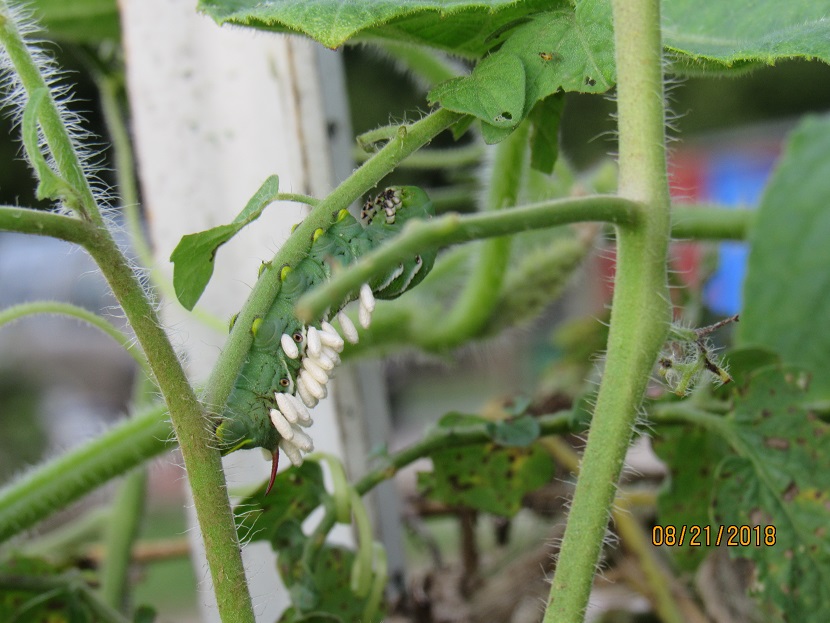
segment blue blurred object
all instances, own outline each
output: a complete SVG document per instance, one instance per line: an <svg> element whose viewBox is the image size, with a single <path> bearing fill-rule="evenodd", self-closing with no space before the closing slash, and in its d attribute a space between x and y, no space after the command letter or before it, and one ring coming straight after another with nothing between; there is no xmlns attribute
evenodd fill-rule
<svg viewBox="0 0 830 623"><path fill-rule="evenodd" d="M716 152L707 162L704 180L703 198L730 207L755 208L759 202L765 185L775 161L775 151L768 149L750 151L745 148L736 150ZM746 268L748 249L747 243L735 242L724 242L719 245L719 263L718 268L704 287L704 302L714 313L721 315L735 315L741 310L741 290Z"/></svg>

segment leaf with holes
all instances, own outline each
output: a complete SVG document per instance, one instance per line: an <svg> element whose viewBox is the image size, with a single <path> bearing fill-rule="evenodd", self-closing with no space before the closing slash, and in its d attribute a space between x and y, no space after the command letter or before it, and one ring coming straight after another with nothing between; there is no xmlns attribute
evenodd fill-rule
<svg viewBox="0 0 830 623"><path fill-rule="evenodd" d="M260 540L270 541L277 551L303 540L302 532L299 527L312 511L320 505L329 495L325 488L322 471L319 463L308 461L297 467L292 467L277 475L270 493L265 495L265 485L238 505L235 510L237 529L242 542Z"/></svg>
<svg viewBox="0 0 830 623"><path fill-rule="evenodd" d="M716 475L713 518L717 524L760 526L761 545L756 547L754 530L751 546L729 548L732 555L752 559L764 601L793 621L818 623L830 620L830 466L830 427L803 406L805 394L803 373L790 369L764 368L752 377L736 402L736 411L728 417L727 439L738 454L726 459L719 467ZM770 525L774 531L774 546L763 540Z"/></svg>
<svg viewBox="0 0 830 623"><path fill-rule="evenodd" d="M653 439L653 448L662 461L667 465L670 473L658 497L658 524L665 526L680 526L685 525L712 526L711 506L716 467L723 458L731 452L727 444L719 437L705 430L680 427L668 427ZM672 547L670 551L679 567L690 571L695 570L713 548L705 546L705 538L699 538L701 546L689 546L689 539L682 545Z"/></svg>
<svg viewBox="0 0 830 623"><path fill-rule="evenodd" d="M295 548L280 553L278 564L281 577L291 593L294 608L280 619L280 623L339 620L345 623L362 620L368 597L357 596L351 588L351 574L356 554L347 548L326 544L320 550L310 571L302 564L302 548ZM381 613L376 620L382 620Z"/></svg>
<svg viewBox="0 0 830 623"><path fill-rule="evenodd" d="M434 467L432 474L423 472L418 475L419 489L428 496L450 505L463 505L502 516L512 516L519 510L521 501L525 494L540 487L549 481L553 473L553 465L549 455L538 445L526 447L506 447L491 443L439 450L431 455ZM440 428L457 428L465 426L485 424L489 427L492 423L478 416L455 414L448 414L437 423ZM518 429L509 433L518 437L527 436L522 433L523 424L519 424ZM491 434L498 433L497 427L490 430Z"/></svg>
<svg viewBox="0 0 830 623"><path fill-rule="evenodd" d="M558 92L569 91L603 93L613 86L615 79L613 51L613 33L610 6L607 0L585 0L575 6L537 14L509 32L503 45L480 63L469 76L453 79L438 86L429 93L429 101L454 111L473 115L481 120L484 137L490 144L502 139L526 116L537 103ZM524 105L519 109L520 99Z"/></svg>
<svg viewBox="0 0 830 623"><path fill-rule="evenodd" d="M486 58L478 64L469 76L449 80L437 86L429 93L430 103L440 102L442 106L456 112L473 115L488 124L500 130L513 129L522 120L525 106L525 72L521 60L515 55L497 53Z"/></svg>

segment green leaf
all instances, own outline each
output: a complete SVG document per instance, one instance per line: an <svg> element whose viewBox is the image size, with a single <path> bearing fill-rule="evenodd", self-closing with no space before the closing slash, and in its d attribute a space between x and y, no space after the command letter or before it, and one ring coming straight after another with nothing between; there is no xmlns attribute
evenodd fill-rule
<svg viewBox="0 0 830 623"><path fill-rule="evenodd" d="M454 79L437 86L428 96L429 101L454 111L474 115L482 121L482 133L487 142L498 142L528 114L536 103L560 91L605 92L614 84L613 32L609 0L583 0L574 8L570 7L538 14L510 31L503 45L480 63L469 76ZM523 107L519 111L519 103L523 94ZM524 93L516 92L524 85Z"/></svg>
<svg viewBox="0 0 830 623"><path fill-rule="evenodd" d="M297 551L284 556L282 551L277 562L281 577L291 593L294 606L290 616L281 618L281 623L308 623L315 622L324 623L360 621L367 599L359 597L350 588L350 573L356 555L353 551L343 547L325 544L319 552L311 570L304 568ZM377 620L383 620L380 613Z"/></svg>
<svg viewBox="0 0 830 623"><path fill-rule="evenodd" d="M564 96L560 94L554 94L538 102L531 111L530 118L533 124L531 136L531 167L546 174L551 174L558 157L559 149L559 127L564 106Z"/></svg>
<svg viewBox="0 0 830 623"><path fill-rule="evenodd" d="M830 457L830 428L802 406L805 394L800 373L791 369L764 368L753 377L729 421L730 441L738 455L727 458L718 469L714 501L714 519L718 524L760 526L762 539L767 526L774 526L775 543L730 548L732 555L752 559L764 601L776 608L789 620L807 623L830 621Z"/></svg>
<svg viewBox="0 0 830 623"><path fill-rule="evenodd" d="M469 57L478 57L501 40L500 36L527 15L556 6L568 6L565 1L535 0L477 0L384 0L369 2L345 2L341 0L284 0L277 2L261 2L257 0L199 0L199 9L221 24L226 23L278 31L304 34L330 48L336 48L349 41L388 40L394 43L409 42L428 45Z"/></svg>
<svg viewBox="0 0 830 623"><path fill-rule="evenodd" d="M685 427L666 427L653 441L653 448L662 461L667 465L670 475L659 494L657 506L659 526L712 526L711 507L716 468L719 463L730 451L728 445L719 437L705 430ZM673 546L670 550L680 568L692 572L712 550L713 546L689 546L687 538L683 545ZM711 534L717 534L717 528L711 528ZM705 543L702 537L699 542Z"/></svg>
<svg viewBox="0 0 830 623"><path fill-rule="evenodd" d="M793 133L763 196L750 236L751 245L744 288L744 305L736 337L737 343L765 347L779 354L785 363L805 368L814 374L812 391L817 397L830 398L830 333L822 327L830 317L830 246L830 212L826 199L830 194L830 117L806 119Z"/></svg>
<svg viewBox="0 0 830 623"><path fill-rule="evenodd" d="M451 505L464 505L501 516L512 516L519 510L522 498L527 492L537 489L549 481L553 472L553 465L548 453L538 446L524 448L499 446L493 443L439 450L431 455L435 472L418 474L419 488L429 496ZM452 413L442 417L437 426L450 429L485 423L494 434L499 428L480 416ZM530 432L524 417L514 430L507 428L501 429L500 434L522 441L528 437Z"/></svg>
<svg viewBox="0 0 830 623"><path fill-rule="evenodd" d="M228 241L244 227L259 217L263 210L271 203L276 200L278 195L279 181L277 176L270 175L231 224L218 226L202 232L184 235L172 253L170 259L174 264L174 285L177 298L186 309L192 310L208 283L213 273L215 256L219 247Z"/></svg>
<svg viewBox="0 0 830 623"><path fill-rule="evenodd" d="M32 0L27 3L27 8L31 9L39 24L47 30L49 38L62 41L85 44L99 43L105 40L120 40L120 24L118 8L115 0L37 0Z"/></svg>
<svg viewBox="0 0 830 623"><path fill-rule="evenodd" d="M664 0L661 5L664 46L681 57L687 68L706 70L714 68L734 67L741 68L756 61L771 64L780 59L798 57L819 59L830 63L830 8L827 3L810 0L788 0L784 4L778 0L731 0L727 2L716 0Z"/></svg>
<svg viewBox="0 0 830 623"><path fill-rule="evenodd" d="M478 64L469 76L451 79L435 87L428 95L430 103L440 102L442 106L455 112L472 115L493 126L498 129L513 129L522 120L525 101L525 71L521 60L517 56L507 53L497 53L487 57Z"/></svg>
<svg viewBox="0 0 830 623"><path fill-rule="evenodd" d="M299 526L328 496L324 484L322 470L318 462L306 461L299 467L292 467L278 474L270 493L265 496L265 485L252 495L247 498L235 509L237 529L241 540L246 541L265 540L271 542L275 549L281 549L295 544L304 538Z"/></svg>

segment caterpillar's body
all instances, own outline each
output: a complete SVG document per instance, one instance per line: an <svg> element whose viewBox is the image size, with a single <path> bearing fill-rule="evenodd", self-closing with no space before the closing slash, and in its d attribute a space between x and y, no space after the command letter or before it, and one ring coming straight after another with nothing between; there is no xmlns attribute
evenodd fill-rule
<svg viewBox="0 0 830 623"><path fill-rule="evenodd" d="M328 278L337 267L347 265L398 233L406 222L413 218L429 218L433 212L432 204L424 192L416 187L397 187L388 189L366 204L361 215L362 225L344 209L336 215L334 224L326 230L315 230L309 254L293 268L279 267L282 284L277 297L265 317L255 320L251 330L254 336L252 346L229 398L216 433L223 454L245 448L263 447L273 453L275 463L281 446L294 464L302 461L301 451L310 451L311 440L298 426L307 426L312 422L305 407L313 407L325 394L325 383L331 370L339 361L338 354L344 345L340 334L327 322L340 308L331 310L306 327L294 315L294 306L301 295ZM385 299L395 298L422 280L432 267L436 253L432 252L417 256L361 288L361 323L366 325L373 305L373 295ZM344 315L338 313L345 338L355 342L357 338L353 325Z"/></svg>

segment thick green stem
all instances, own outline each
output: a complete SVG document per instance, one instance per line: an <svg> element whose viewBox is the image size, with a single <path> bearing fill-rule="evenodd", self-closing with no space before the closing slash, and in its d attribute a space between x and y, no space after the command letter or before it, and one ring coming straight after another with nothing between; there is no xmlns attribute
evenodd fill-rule
<svg viewBox="0 0 830 623"><path fill-rule="evenodd" d="M79 219L51 212L13 206L1 205L0 210L0 230L48 236L82 245L86 244L94 233L94 229L87 223Z"/></svg>
<svg viewBox="0 0 830 623"><path fill-rule="evenodd" d="M648 586L648 592L655 609L663 623L683 623L683 616L674 599L671 589L672 576L663 568L656 555L655 549L647 539L637 518L631 514L631 507L636 505L636 494L631 496L621 491L616 497L611 512L614 524L623 546L635 556ZM556 461L575 474L579 474L579 457L573 449L560 438L542 439L543 444L549 451ZM651 498L650 505L655 501Z"/></svg>
<svg viewBox="0 0 830 623"><path fill-rule="evenodd" d="M330 227L340 209L346 209L369 189L375 185L401 161L461 118L458 114L439 109L410 126L400 128L395 137L382 149L358 169L310 213L276 255L270 264L278 269L264 271L256 283L234 326L206 385L204 403L213 409L219 409L226 401L252 342L251 326L255 318L264 316L278 294L280 286L279 269L285 265L294 266L303 258L311 243L313 233L316 229Z"/></svg>
<svg viewBox="0 0 830 623"><path fill-rule="evenodd" d="M452 339L456 344L465 339L479 334L489 321L498 302L509 259L512 237L502 236L488 240L482 244L472 266L471 273L462 291L449 312L436 324L433 318L424 318L425 331L417 332L430 337L426 347L446 344ZM490 175L490 184L485 207L486 212L508 214L512 212L506 208L517 204L528 160L528 150L527 141L530 124L525 122L496 147Z"/></svg>
<svg viewBox="0 0 830 623"><path fill-rule="evenodd" d="M108 232L102 230L85 246L100 268L121 305L150 362L156 380L166 401L187 472L216 594L219 612L223 623L253 623L254 617L241 557L240 548L228 497L219 452L214 448L212 429L187 379L180 362L134 272L130 269Z"/></svg>
<svg viewBox="0 0 830 623"><path fill-rule="evenodd" d="M590 196L577 198L554 200L512 209L465 216L450 214L424 222L413 221L407 225L392 245L386 245L364 256L357 262L335 275L326 283L303 296L297 304L297 316L302 319L313 318L331 305L341 302L364 283L415 254L448 245L472 240L502 236L529 230L578 222L595 221L631 225L638 221L639 207L636 202L611 196Z"/></svg>
<svg viewBox="0 0 830 623"><path fill-rule="evenodd" d="M29 472L0 490L0 542L31 527L54 512L75 501L110 479L175 446L171 426L163 406L158 406L146 412L124 421L93 440L60 456Z"/></svg>
<svg viewBox="0 0 830 623"><path fill-rule="evenodd" d="M651 370L665 338L670 320L670 308L666 275L666 259L670 228L669 196L666 173L659 0L613 0L618 90L619 148L619 196L644 204L643 219L634 226L617 228L618 251L616 276L605 369L569 517L544 619L545 623L575 623L583 620L623 461Z"/></svg>

